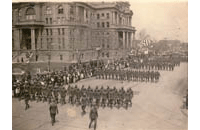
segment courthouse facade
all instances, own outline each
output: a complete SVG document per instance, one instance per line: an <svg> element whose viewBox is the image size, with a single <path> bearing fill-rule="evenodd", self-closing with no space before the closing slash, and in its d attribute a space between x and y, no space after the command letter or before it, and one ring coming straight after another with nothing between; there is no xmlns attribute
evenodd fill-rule
<svg viewBox="0 0 200 130"><path fill-rule="evenodd" d="M82 62L91 60L102 59L111 59L121 57L126 54L127 51L131 49L133 41L135 38L135 28L131 25L133 13L130 9L130 4L127 2L115 2L111 3L105 2L99 2L86 3L82 2L56 3L43 3L12 3L12 42L13 62L21 62L20 58L22 58L27 53L31 53L30 62L46 62L49 60L52 62L59 62L68 63L82 61Z"/></svg>

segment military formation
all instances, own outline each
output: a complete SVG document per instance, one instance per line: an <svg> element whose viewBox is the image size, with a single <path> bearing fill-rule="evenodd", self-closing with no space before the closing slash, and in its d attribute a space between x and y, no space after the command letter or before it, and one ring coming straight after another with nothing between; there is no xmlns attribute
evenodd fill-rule
<svg viewBox="0 0 200 130"><path fill-rule="evenodd" d="M96 78L98 79L113 80L115 80L135 81L148 82L157 82L159 81L160 73L157 71L149 71L127 70L115 70L109 69L111 70L107 69L109 70L99 71L98 70L97 74Z"/></svg>
<svg viewBox="0 0 200 130"><path fill-rule="evenodd" d="M136 62L131 62L129 63L129 67L135 69L140 69L155 70L162 70L169 71L173 71L176 66L180 66L180 62L176 61L159 61L161 62L156 61L153 61L149 62L144 62L140 63Z"/></svg>
<svg viewBox="0 0 200 130"><path fill-rule="evenodd" d="M111 108L116 107L118 108L123 107L127 108L132 105L132 101L131 101L133 97L133 90L130 88L126 90L122 87L119 89L115 88L117 87L110 88L108 85L107 87L101 86L102 87L96 86L95 90L94 88L93 90L89 85L86 89L83 84L81 88L79 88L76 84L75 86L69 85L67 89L67 93L69 96L68 101L70 104L77 105L82 105L82 109L84 113L85 111L86 106L92 106L92 104L97 106L100 107L109 107Z"/></svg>

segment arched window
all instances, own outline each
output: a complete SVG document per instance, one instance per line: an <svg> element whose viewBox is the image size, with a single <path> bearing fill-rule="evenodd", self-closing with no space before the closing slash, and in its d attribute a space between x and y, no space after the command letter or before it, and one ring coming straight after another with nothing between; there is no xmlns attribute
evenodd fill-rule
<svg viewBox="0 0 200 130"><path fill-rule="evenodd" d="M52 11L50 7L47 7L46 10L46 14L52 14Z"/></svg>
<svg viewBox="0 0 200 130"><path fill-rule="evenodd" d="M18 14L19 17L23 16L22 15L22 9L19 9Z"/></svg>
<svg viewBox="0 0 200 130"><path fill-rule="evenodd" d="M58 14L63 14L63 7L60 5L58 8Z"/></svg>
<svg viewBox="0 0 200 130"><path fill-rule="evenodd" d="M27 20L31 20L36 19L36 16L34 8L31 8L31 7L27 9L26 12L26 18Z"/></svg>

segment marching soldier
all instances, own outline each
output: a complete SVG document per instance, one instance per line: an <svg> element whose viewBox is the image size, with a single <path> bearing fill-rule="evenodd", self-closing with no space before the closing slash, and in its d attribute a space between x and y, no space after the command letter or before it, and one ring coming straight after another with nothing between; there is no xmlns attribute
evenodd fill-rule
<svg viewBox="0 0 200 130"><path fill-rule="evenodd" d="M91 125L94 121L94 130L96 130L97 122L98 114L96 106L93 105L91 111L90 112L90 116L89 114L90 118L90 121L89 128L91 128Z"/></svg>
<svg viewBox="0 0 200 130"><path fill-rule="evenodd" d="M53 101L50 105L49 109L50 113L52 126L54 125L55 121L56 112L58 115L58 108L55 100L53 100Z"/></svg>
<svg viewBox="0 0 200 130"><path fill-rule="evenodd" d="M81 101L82 109L82 113L85 114L86 113L85 108L86 108L87 100L86 93L83 93L83 95Z"/></svg>
<svg viewBox="0 0 200 130"><path fill-rule="evenodd" d="M26 104L25 110L26 110L30 107L28 103L30 98L30 96L27 89L26 88L24 97L25 99L25 106Z"/></svg>

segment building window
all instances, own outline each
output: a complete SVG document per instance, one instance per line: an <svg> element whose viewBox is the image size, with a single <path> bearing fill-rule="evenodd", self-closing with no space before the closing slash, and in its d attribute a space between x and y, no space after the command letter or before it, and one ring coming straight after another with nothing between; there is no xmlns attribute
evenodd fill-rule
<svg viewBox="0 0 200 130"><path fill-rule="evenodd" d="M74 14L74 10L73 6L70 6L70 15L73 15Z"/></svg>
<svg viewBox="0 0 200 130"><path fill-rule="evenodd" d="M62 39L63 43L63 49L65 49L65 39L64 38Z"/></svg>
<svg viewBox="0 0 200 130"><path fill-rule="evenodd" d="M63 36L65 33L64 32L64 28L62 28L62 32Z"/></svg>
<svg viewBox="0 0 200 130"><path fill-rule="evenodd" d="M61 21L60 17L57 18L57 19L57 20L60 25Z"/></svg>
<svg viewBox="0 0 200 130"><path fill-rule="evenodd" d="M105 44L104 46L104 42L102 45L102 48L104 48Z"/></svg>
<svg viewBox="0 0 200 130"><path fill-rule="evenodd" d="M98 15L97 13L97 19L101 18L100 17L99 13Z"/></svg>
<svg viewBox="0 0 200 130"><path fill-rule="evenodd" d="M74 61L74 54L72 56Z"/></svg>
<svg viewBox="0 0 200 130"><path fill-rule="evenodd" d="M50 18L50 24L52 24L52 18Z"/></svg>
<svg viewBox="0 0 200 130"><path fill-rule="evenodd" d="M107 57L109 57L109 52L107 52Z"/></svg>
<svg viewBox="0 0 200 130"><path fill-rule="evenodd" d="M102 13L102 17L104 17L104 13Z"/></svg>
<svg viewBox="0 0 200 130"><path fill-rule="evenodd" d="M47 7L46 10L46 14L51 14L52 12L50 7Z"/></svg>
<svg viewBox="0 0 200 130"><path fill-rule="evenodd" d="M47 37L47 49L49 49L49 39Z"/></svg>
<svg viewBox="0 0 200 130"><path fill-rule="evenodd" d="M46 29L46 33L48 37L48 29Z"/></svg>
<svg viewBox="0 0 200 130"><path fill-rule="evenodd" d="M52 29L50 29L50 35L52 35Z"/></svg>
<svg viewBox="0 0 200 130"><path fill-rule="evenodd" d="M63 60L63 55L60 55L60 60Z"/></svg>
<svg viewBox="0 0 200 130"><path fill-rule="evenodd" d="M41 39L41 50L43 46L42 43L42 37Z"/></svg>
<svg viewBox="0 0 200 130"><path fill-rule="evenodd" d="M109 27L109 22L107 22L107 27Z"/></svg>
<svg viewBox="0 0 200 130"><path fill-rule="evenodd" d="M63 8L64 7L60 6L58 8L58 14L63 14Z"/></svg>
<svg viewBox="0 0 200 130"><path fill-rule="evenodd" d="M34 8L28 8L26 11L26 18L27 20L31 20L36 19L36 14Z"/></svg>
<svg viewBox="0 0 200 130"><path fill-rule="evenodd" d="M36 61L38 61L38 57L40 56L36 55Z"/></svg>
<svg viewBox="0 0 200 130"><path fill-rule="evenodd" d="M48 55L48 59L51 60L51 55Z"/></svg>
<svg viewBox="0 0 200 130"><path fill-rule="evenodd" d="M107 13L107 19L109 19L109 13Z"/></svg>
<svg viewBox="0 0 200 130"><path fill-rule="evenodd" d="M107 45L107 48L109 48L109 45Z"/></svg>
<svg viewBox="0 0 200 130"><path fill-rule="evenodd" d="M104 29L104 22L102 22L102 26Z"/></svg>
<svg viewBox="0 0 200 130"><path fill-rule="evenodd" d="M60 28L58 28L58 35L60 35Z"/></svg>
<svg viewBox="0 0 200 130"><path fill-rule="evenodd" d="M102 53L102 57L104 57L104 53Z"/></svg>
<svg viewBox="0 0 200 130"><path fill-rule="evenodd" d="M88 18L88 11L86 9L86 18Z"/></svg>
<svg viewBox="0 0 200 130"><path fill-rule="evenodd" d="M48 18L46 18L46 24L48 24Z"/></svg>
<svg viewBox="0 0 200 130"><path fill-rule="evenodd" d="M99 28L100 27L100 23L98 21L97 23L97 27Z"/></svg>
<svg viewBox="0 0 200 130"><path fill-rule="evenodd" d="M60 44L61 44L60 38L58 38L59 47L59 51L61 48Z"/></svg>
<svg viewBox="0 0 200 130"><path fill-rule="evenodd" d="M65 17L62 17L62 23L66 22L65 21Z"/></svg>
<svg viewBox="0 0 200 130"><path fill-rule="evenodd" d="M51 38L51 44L53 42L53 38Z"/></svg>

